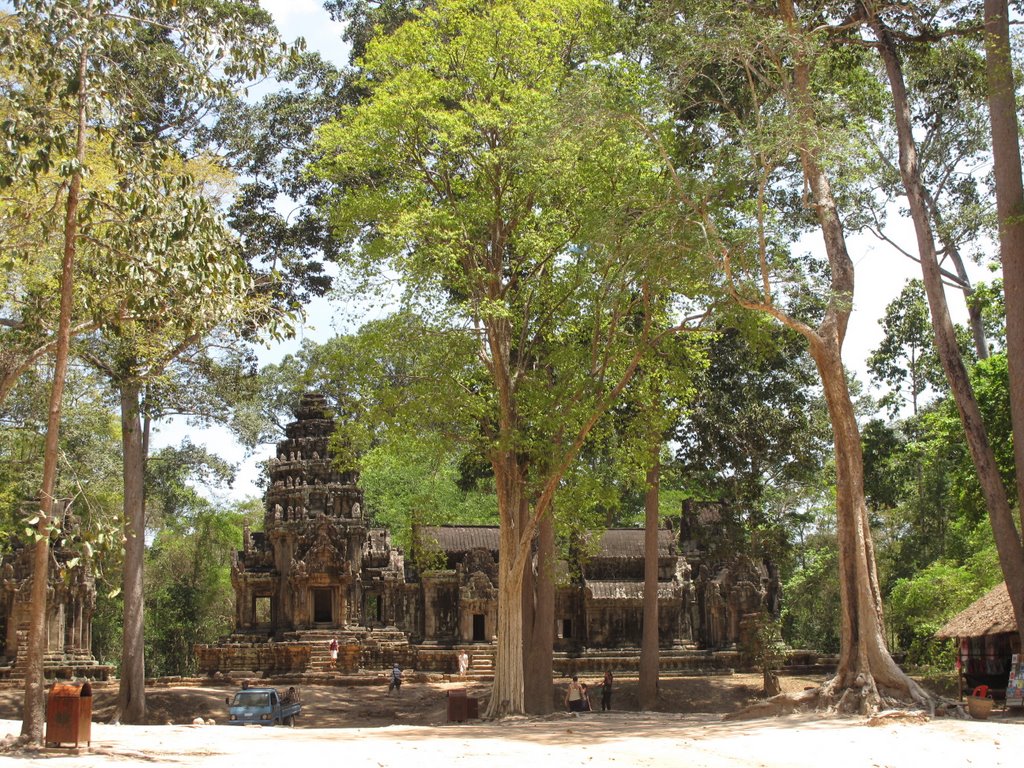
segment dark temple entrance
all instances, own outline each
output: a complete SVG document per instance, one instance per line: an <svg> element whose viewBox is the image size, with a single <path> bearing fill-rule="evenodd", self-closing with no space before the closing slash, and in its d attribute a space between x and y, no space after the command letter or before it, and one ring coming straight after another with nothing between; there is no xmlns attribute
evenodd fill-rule
<svg viewBox="0 0 1024 768"><path fill-rule="evenodd" d="M485 625L485 616L482 614L473 614L473 642L486 642Z"/></svg>
<svg viewBox="0 0 1024 768"><path fill-rule="evenodd" d="M331 589L313 589L313 619L314 623L333 623L332 598Z"/></svg>

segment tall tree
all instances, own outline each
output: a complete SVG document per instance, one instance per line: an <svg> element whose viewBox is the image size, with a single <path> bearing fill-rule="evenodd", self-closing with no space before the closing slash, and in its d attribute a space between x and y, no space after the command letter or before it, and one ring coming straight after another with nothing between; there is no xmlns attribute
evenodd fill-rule
<svg viewBox="0 0 1024 768"><path fill-rule="evenodd" d="M969 326L977 359L984 359L990 352L981 306L967 268L967 258L977 262L987 258L983 237L991 227L994 214L977 168L989 162L990 136L984 125L984 60L971 36L930 35L927 41L902 46L901 54L907 65L908 104L917 132L919 170L923 183L926 209L933 225L944 283L961 291L968 309ZM902 195L902 183L895 150L898 140L883 121L877 151L881 167L878 204L882 211L873 215L880 222L876 233L913 261L920 257L884 234L883 222L894 198ZM918 9L913 9L907 16L913 19ZM926 19L931 11L917 16Z"/></svg>
<svg viewBox="0 0 1024 768"><path fill-rule="evenodd" d="M986 66L999 236L1007 320L1006 329L1016 474L1018 513L1024 521L1024 183L1022 179L1016 93L1009 30L1009 12L1007 0L984 0ZM1024 581L1011 584L1007 573L1008 587L1016 597L1014 603L1020 637L1024 638Z"/></svg>
<svg viewBox="0 0 1024 768"><path fill-rule="evenodd" d="M471 384L482 449L494 473L500 519L498 644L489 716L524 712L523 584L538 523L550 513L561 479L574 462L592 429L626 386L642 360L667 326L662 298L668 276L659 242L644 237L664 198L646 146L634 139L632 123L612 119L587 105L615 68L591 66L610 54L608 7L588 0L478 4L455 0L440 3L369 46L362 64L367 97L320 133L328 155L320 169L340 186L332 220L349 258L359 257L367 276L401 275L413 300L436 301L444 310L438 322L476 339L476 359L452 365L454 375L476 371L460 385Z"/></svg>
<svg viewBox="0 0 1024 768"><path fill-rule="evenodd" d="M924 701L928 696L895 663L885 643L882 602L864 492L864 472L859 429L842 359L854 291L854 265L849 253L833 180L841 165L830 150L839 134L836 106L823 92L863 70L855 56L836 55L827 44L827 35L810 9L805 21L791 0L780 0L770 15L764 7L720 9L713 4L693 4L691 12L700 14L700 36L715 39L714 51L692 39L676 42L666 67L690 90L683 98L695 98L706 72L713 71L730 86L719 88L711 104L718 109L717 120L706 123L730 138L731 160L748 171L745 193L754 201L739 219L748 225L736 230L727 215L718 220L680 168L672 174L679 196L691 216L699 217L712 237L727 291L740 306L767 314L805 339L821 380L833 431L836 478L836 512L842 616L840 657L836 676L823 689L843 709L880 707L886 694ZM788 160L796 156L807 207L822 237L827 264L827 288L816 316L788 312L782 299L796 270L775 235L785 235L786 182L790 179ZM689 67L678 51L685 45L706 68ZM724 194L728 176L709 181ZM720 155L713 142L707 145Z"/></svg>
<svg viewBox="0 0 1024 768"><path fill-rule="evenodd" d="M25 13L39 10L30 6L18 16L14 24L5 25L0 43L20 64L16 79L31 95L44 97L41 111L51 120L64 109L71 117L63 124L50 125L51 131L44 134L35 155L45 158L44 164L32 167L26 156L36 142L28 132L19 135L17 125L8 128L8 147L13 150L5 159L5 179L9 181L26 166L30 176L43 171L48 165L50 153L66 152L71 161L67 166L66 191L54 202L57 208L63 200L64 219L58 327L54 341L55 364L49 406L42 483L39 495L39 511L30 522L35 526L37 539L33 550L32 603L27 641L25 694L21 737L39 743L43 737L43 664L45 620L49 577L49 540L52 528L62 399L70 347L75 262L79 236L79 216L89 116L89 66L92 40L80 34L62 18L50 20ZM67 51L45 50L47 34L68 42ZM53 81L74 83L63 95L52 86ZM46 56L40 62L32 59L38 54ZM52 81L49 89L43 84Z"/></svg>
<svg viewBox="0 0 1024 768"><path fill-rule="evenodd" d="M3 24L0 42L14 63L17 87L4 90L5 150L0 178L7 187L22 178L57 173L62 179L52 186L54 198L46 207L32 207L39 198L15 199L14 204L33 226L46 217L54 204L65 209L61 298L51 419L54 431L46 447L40 530L34 588L45 590L47 512L55 469L60 396L75 306L75 263L83 253L89 257L82 264L95 289L84 293L78 301L88 312L87 325L123 320L126 307L110 300L111 275L126 276L136 284L161 272L175 274L175 265L165 260L179 244L214 221L204 210L203 195L195 192L183 208L184 191L195 186L186 174L168 172L177 159L160 120L172 100L183 131L197 129L212 98L229 93L234 83L263 69L274 49L274 39L253 30L269 18L252 2L241 1L228 4L95 0L76 5L57 0L28 0L14 3L14 15ZM45 593L33 601L23 734L33 739L42 738L42 619L45 614ZM145 300L141 299L130 307L145 312ZM172 221L168 210L183 214Z"/></svg>
<svg viewBox="0 0 1024 768"><path fill-rule="evenodd" d="M871 3L861 3L863 21L871 30L889 82L896 128L899 139L899 167L914 226L926 292L930 306L937 353L942 363L960 417L986 502L999 556L1018 627L1024 627L1024 548L1014 520L1008 494L1000 476L993 448L958 345L943 287L932 225L928 214L925 189L920 170L902 61L896 45L894 33L878 7ZM1009 348L1009 304L1007 300L1007 335Z"/></svg>
<svg viewBox="0 0 1024 768"><path fill-rule="evenodd" d="M919 413L919 399L928 387L942 386L943 382L938 362L935 358L928 312L928 307L922 283L916 280L908 283L898 297L886 307L885 315L879 322L885 332L880 346L872 352L867 361L869 371L876 381L881 381L890 389L881 402L895 415L908 399L914 416Z"/></svg>

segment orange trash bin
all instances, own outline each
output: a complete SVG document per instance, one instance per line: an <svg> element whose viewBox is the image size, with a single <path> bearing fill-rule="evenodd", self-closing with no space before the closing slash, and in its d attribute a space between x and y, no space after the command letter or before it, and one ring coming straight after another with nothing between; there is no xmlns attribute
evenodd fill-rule
<svg viewBox="0 0 1024 768"><path fill-rule="evenodd" d="M51 687L47 701L45 743L57 745L74 742L76 749L81 741L91 746L92 689L89 683L62 683L58 682Z"/></svg>

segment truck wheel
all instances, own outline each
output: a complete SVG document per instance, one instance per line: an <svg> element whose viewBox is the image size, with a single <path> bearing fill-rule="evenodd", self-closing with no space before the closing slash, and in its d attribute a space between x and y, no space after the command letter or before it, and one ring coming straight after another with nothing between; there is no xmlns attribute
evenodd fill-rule
<svg viewBox="0 0 1024 768"><path fill-rule="evenodd" d="M289 715L291 716L286 717L283 724L289 727L294 727L294 715Z"/></svg>

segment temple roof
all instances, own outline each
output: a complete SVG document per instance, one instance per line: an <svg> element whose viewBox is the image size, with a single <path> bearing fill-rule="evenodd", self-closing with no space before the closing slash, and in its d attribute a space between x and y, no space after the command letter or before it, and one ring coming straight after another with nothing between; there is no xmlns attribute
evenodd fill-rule
<svg viewBox="0 0 1024 768"><path fill-rule="evenodd" d="M609 580L586 580L585 587L589 593L589 597L594 600L628 600L633 601L642 600L644 585L642 581ZM658 600L672 600L676 595L676 585L671 582L658 582Z"/></svg>
<svg viewBox="0 0 1024 768"><path fill-rule="evenodd" d="M442 552L449 553L467 552L473 549L484 549L497 553L499 546L499 535L497 526L419 526L417 530L417 537L427 541L434 541ZM602 535L599 550L595 557L601 558L644 559L644 529L608 529ZM658 531L658 558L671 558L674 535L672 531L662 529Z"/></svg>
<svg viewBox="0 0 1024 768"><path fill-rule="evenodd" d="M422 541L434 541L442 552L449 553L467 552L474 549L483 549L497 553L499 548L499 532L497 527L493 526L418 526L416 530L415 536Z"/></svg>
<svg viewBox="0 0 1024 768"><path fill-rule="evenodd" d="M644 555L644 543L645 531L641 529L608 529L602 535L600 547L596 557L606 558L643 559ZM671 557L674 540L673 531L661 529L658 532L658 554L659 558Z"/></svg>

